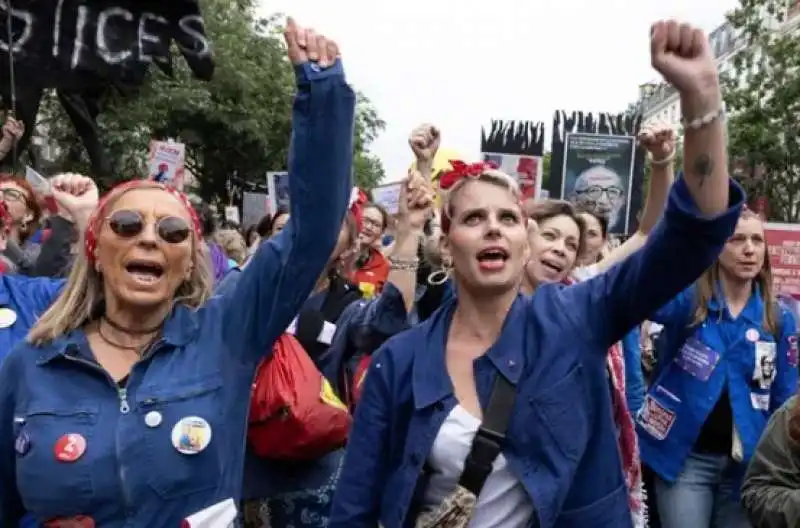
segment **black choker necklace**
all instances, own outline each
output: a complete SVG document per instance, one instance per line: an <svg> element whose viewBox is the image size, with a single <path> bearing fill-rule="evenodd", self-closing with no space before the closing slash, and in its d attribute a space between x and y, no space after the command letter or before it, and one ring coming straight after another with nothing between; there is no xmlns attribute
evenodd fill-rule
<svg viewBox="0 0 800 528"><path fill-rule="evenodd" d="M133 336L151 334L161 330L162 324L146 329L136 330L129 329L114 321L105 315L101 319L106 322L110 327L120 332Z"/></svg>

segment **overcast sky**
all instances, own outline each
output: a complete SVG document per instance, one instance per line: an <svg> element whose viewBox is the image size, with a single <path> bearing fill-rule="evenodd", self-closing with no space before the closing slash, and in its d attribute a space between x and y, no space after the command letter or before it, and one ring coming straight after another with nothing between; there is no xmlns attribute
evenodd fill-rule
<svg viewBox="0 0 800 528"><path fill-rule="evenodd" d="M408 131L421 122L433 122L442 128L444 146L454 149L465 159L476 159L480 149L480 128L493 118L544 121L548 135L554 109L619 112L636 99L638 85L657 78L649 64L649 25L656 19L673 17L698 24L709 32L724 22L724 13L739 3L735 0L462 0L458 2L441 0L262 0L262 15L278 12L291 15L301 24L310 26L338 40L350 83L370 98L388 127L371 148L384 164L388 181L401 178L412 159L407 144Z"/></svg>

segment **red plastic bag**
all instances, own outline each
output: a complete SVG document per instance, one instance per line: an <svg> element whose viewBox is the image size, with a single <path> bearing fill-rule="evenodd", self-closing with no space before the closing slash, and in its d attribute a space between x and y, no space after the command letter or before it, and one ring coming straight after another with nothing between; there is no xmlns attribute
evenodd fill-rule
<svg viewBox="0 0 800 528"><path fill-rule="evenodd" d="M300 343L291 334L282 334L273 346L273 356L259 365L253 386L249 418L248 439L256 454L262 457L277 459L311 460L344 446L352 419L348 409L335 394L330 384L319 371Z"/></svg>
<svg viewBox="0 0 800 528"><path fill-rule="evenodd" d="M363 385L369 366L372 356L367 354L360 358L355 371L353 378L350 398L353 409L359 401L362 393Z"/></svg>

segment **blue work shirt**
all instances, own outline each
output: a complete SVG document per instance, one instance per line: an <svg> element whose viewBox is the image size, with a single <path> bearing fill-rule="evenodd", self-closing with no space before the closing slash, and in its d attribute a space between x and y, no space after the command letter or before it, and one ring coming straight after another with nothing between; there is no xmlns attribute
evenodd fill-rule
<svg viewBox="0 0 800 528"><path fill-rule="evenodd" d="M239 500L248 408L255 369L305 301L335 246L351 189L355 95L345 82L340 63L325 71L308 65L297 68L298 92L293 109L289 183L294 214L282 234L261 245L232 290L213 298L197 310L178 303L164 324L162 338L133 366L124 388L119 388L95 361L81 328L42 346L16 346L0 369L0 526L14 526L26 509L40 522L86 515L103 528L174 528L190 515L229 498ZM68 435L79 435L87 442L84 454L72 463L60 463L53 454L57 443ZM194 450L187 455L178 450L188 445Z"/></svg>
<svg viewBox="0 0 800 528"><path fill-rule="evenodd" d="M716 258L736 225L744 194L734 181L730 185L732 208L711 220L700 216L684 181L677 181L672 188L664 216L640 251L598 276L577 285L544 284L530 297L518 296L507 316L499 340L474 362L475 381L481 405L486 408L495 376L501 375L517 386L517 397L503 452L512 473L521 483L535 507L538 525L543 528L624 528L632 525L612 414L606 367L607 349L658 308L694 281ZM378 522L386 528L412 526L421 473L442 423L457 403L445 362L446 338L457 303L455 298L448 301L427 321L390 339L373 358L358 407L332 509L329 528L373 528Z"/></svg>
<svg viewBox="0 0 800 528"><path fill-rule="evenodd" d="M742 474L772 413L795 393L797 385L797 354L796 325L791 312L775 304L780 332L777 337L762 324L764 305L757 287L738 317L732 318L720 292L708 302L708 315L701 325L692 326L696 303L696 287L692 286L680 294L649 319L663 325L661 355L658 361L658 373L648 392L637 422L641 459L665 480L674 481L680 473L708 417L723 392L727 388L735 426L743 448ZM768 362L770 377L762 377L762 364Z"/></svg>
<svg viewBox="0 0 800 528"><path fill-rule="evenodd" d="M0 274L0 310L10 310L16 315L14 322L9 326L0 328L0 362L7 356L15 344L23 340L37 319L50 305L57 296L64 284L64 280L57 280L46 278L32 278L20 275L14 275Z"/></svg>

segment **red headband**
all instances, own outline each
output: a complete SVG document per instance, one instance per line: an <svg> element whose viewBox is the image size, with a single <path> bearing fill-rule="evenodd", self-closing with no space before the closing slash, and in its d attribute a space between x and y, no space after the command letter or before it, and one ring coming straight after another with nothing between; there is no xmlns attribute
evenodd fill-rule
<svg viewBox="0 0 800 528"><path fill-rule="evenodd" d="M352 191L350 201L350 212L353 216L355 220L358 232L360 232L362 227L364 206L368 203L368 198L365 192L359 188L355 187Z"/></svg>
<svg viewBox="0 0 800 528"><path fill-rule="evenodd" d="M97 236L105 219L104 214L110 200L126 192L140 187L145 188L154 188L162 190L176 197L183 204L190 216L192 226L198 239L202 239L202 230L201 223L197 214L186 195L173 187L155 183L150 180L131 180L120 184L114 187L102 197L90 218L85 231L85 253L89 263L94 264L97 244Z"/></svg>
<svg viewBox="0 0 800 528"><path fill-rule="evenodd" d="M13 223L13 219L11 215L7 205L4 201L0 201L0 230L5 233L9 232Z"/></svg>
<svg viewBox="0 0 800 528"><path fill-rule="evenodd" d="M488 170L497 169L497 165L491 162L480 162L468 164L460 160L450 160L451 169L443 171L439 180L439 187L443 190L447 190L451 188L459 181L466 177L476 178Z"/></svg>

